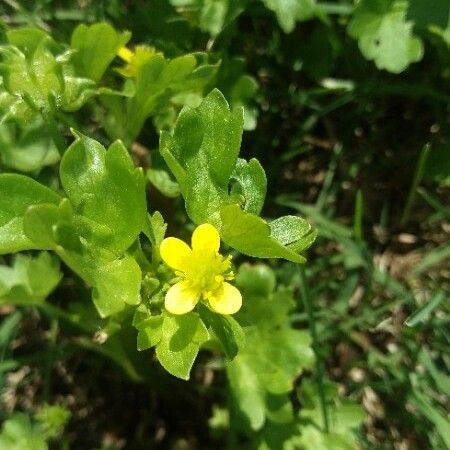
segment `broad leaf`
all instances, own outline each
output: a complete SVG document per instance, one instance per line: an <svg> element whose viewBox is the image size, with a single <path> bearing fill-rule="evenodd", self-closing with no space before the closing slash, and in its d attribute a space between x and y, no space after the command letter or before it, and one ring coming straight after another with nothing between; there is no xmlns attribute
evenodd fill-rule
<svg viewBox="0 0 450 450"><path fill-rule="evenodd" d="M197 313L190 313L180 316L176 316L165 314L162 326L162 332L161 339L156 347L156 355L159 361L168 372L175 376L186 380L189 379L191 369L196 358L201 344L205 342L209 336L208 331Z"/></svg>
<svg viewBox="0 0 450 450"><path fill-rule="evenodd" d="M231 112L225 99L219 91L214 90L207 96L199 107L195 109L184 109L179 116L173 136L166 132L161 133L160 150L168 165L177 179L185 199L187 212L194 223L201 223L210 222L216 225L220 224L220 206L227 201L229 180L235 168L240 147L243 122L242 111Z"/></svg>
<svg viewBox="0 0 450 450"><path fill-rule="evenodd" d="M238 285L244 296L243 306L236 318L245 325L246 344L232 361L227 363L227 373L233 397L238 409L253 430L259 430L268 418L278 421L292 420L292 413L289 403L288 395L294 387L294 380L304 369L312 366L314 358L309 335L305 332L291 328L288 314L295 304L292 298L292 293L281 290L274 293L272 281L263 290L255 282L255 277L270 278L270 268L265 273L258 267L243 266L239 271L237 279Z"/></svg>
<svg viewBox="0 0 450 450"><path fill-rule="evenodd" d="M38 244L54 250L66 264L93 288L93 301L100 315L106 317L121 311L128 304L134 305L140 303L141 270L134 258L129 255L118 255L109 250L96 245L96 240L92 241L90 233L90 223L86 224L85 219L81 216L74 214L67 199L64 199L59 206L46 204L33 206L27 210L24 222L25 231L28 237Z"/></svg>
<svg viewBox="0 0 450 450"><path fill-rule="evenodd" d="M74 59L74 63L80 75L91 79L98 82L102 77L105 71L116 55L118 50L127 43L131 36L130 32L119 33L110 25L106 23L97 23L89 26L82 24L78 25L72 35L71 42L71 46L76 52Z"/></svg>
<svg viewBox="0 0 450 450"><path fill-rule="evenodd" d="M231 2L228 0L170 0L171 4L178 9L180 13L187 12L186 16L193 24L197 26L203 31L207 32L212 36L216 36L221 32L223 28L235 19L245 8L247 0L235 0Z"/></svg>
<svg viewBox="0 0 450 450"><path fill-rule="evenodd" d="M6 124L0 125L0 143L1 149L0 159L4 165L13 169L23 172L30 172L39 171L43 166L52 165L59 161L60 155L47 126L39 122L31 127L26 127L19 131L17 127Z"/></svg>
<svg viewBox="0 0 450 450"><path fill-rule="evenodd" d="M423 55L423 45L420 39L413 36L413 22L407 21L407 13L408 3L402 0L362 0L355 10L353 18L348 27L349 35L358 40L359 47L366 59L373 60L379 69L385 69L390 72L399 73L406 69L410 63L419 61Z"/></svg>
<svg viewBox="0 0 450 450"><path fill-rule="evenodd" d="M306 262L305 258L284 246L271 236L270 226L262 219L255 215L242 211L238 205L231 205L222 207L221 212L221 219L222 223L221 232L221 236L225 243L245 254L256 257L265 258L283 258L298 263Z"/></svg>
<svg viewBox="0 0 450 450"><path fill-rule="evenodd" d="M281 28L287 33L292 32L295 26L296 21L301 21L309 19L313 17L315 12L315 0L262 0L266 7L272 10L276 15Z"/></svg>
<svg viewBox="0 0 450 450"><path fill-rule="evenodd" d="M62 275L59 268L59 261L56 257L44 252L35 257L31 257L19 254L15 258L12 266L0 266L0 304L12 304L17 305L39 303L43 301L55 288L59 282Z"/></svg>
<svg viewBox="0 0 450 450"><path fill-rule="evenodd" d="M201 55L189 54L177 57L171 60L165 59L163 55L155 52L149 55L136 69L135 81L136 85L135 95L127 102L126 129L126 137L131 141L137 137L145 121L149 116L154 115L169 102L174 95L184 92L201 93L206 85L216 73L217 66L202 63Z"/></svg>
<svg viewBox="0 0 450 450"><path fill-rule="evenodd" d="M101 247L109 249L117 254L121 253L129 247L143 228L146 215L146 204L144 180L141 170L135 168L130 156L121 142L117 141L106 151L101 144L83 135L77 135L77 139L66 152L61 162L60 173L62 184L76 212L92 222L92 229L94 242Z"/></svg>
<svg viewBox="0 0 450 450"><path fill-rule="evenodd" d="M47 203L52 204L56 204L60 202L60 197L57 193L33 180L25 176L16 174L0 174L0 254L4 254L29 249L46 249L46 246L37 245L26 236L23 229L23 218L26 211L30 206Z"/></svg>
<svg viewBox="0 0 450 450"><path fill-rule="evenodd" d="M91 97L96 94L93 81L85 78L76 77L70 59L72 55L70 51L58 54L59 48L51 38L47 36L39 39L35 46L28 43L30 36L24 34L20 36L12 34L20 47L11 44L0 46L0 52L3 64L0 64L0 75L2 75L3 91L0 97L0 116L3 121L13 120L25 125L29 124L31 120L53 114L59 109L66 111L73 111L78 109ZM39 37L41 32L36 32ZM27 33L32 30L27 29Z"/></svg>

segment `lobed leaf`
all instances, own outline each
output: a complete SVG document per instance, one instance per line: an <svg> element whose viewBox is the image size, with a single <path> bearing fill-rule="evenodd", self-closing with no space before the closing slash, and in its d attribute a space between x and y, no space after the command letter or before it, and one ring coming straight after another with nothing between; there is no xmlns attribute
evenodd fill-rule
<svg viewBox="0 0 450 450"><path fill-rule="evenodd" d="M0 304L18 305L38 303L43 302L48 295L53 291L59 282L62 276L58 259L48 253L44 252L34 257L19 254L15 258L11 267L7 266L0 266Z"/></svg>
<svg viewBox="0 0 450 450"><path fill-rule="evenodd" d="M262 0L266 7L274 12L282 29L287 33L293 32L296 21L302 21L310 19L314 16L316 3L315 0Z"/></svg>
<svg viewBox="0 0 450 450"><path fill-rule="evenodd" d="M113 143L107 151L97 142L85 136L77 134L77 139L66 151L60 165L60 175L62 184L76 212L92 223L93 242L119 255L129 247L143 228L146 215L146 203L143 174L140 169L136 169L126 149L120 141Z"/></svg>
<svg viewBox="0 0 450 450"><path fill-rule="evenodd" d="M37 244L30 240L25 234L23 227L23 221L26 210L31 206L42 204L56 204L60 202L60 197L56 192L25 176L17 174L0 174L0 254L5 254L28 249L47 249L48 247Z"/></svg>
<svg viewBox="0 0 450 450"><path fill-rule="evenodd" d="M95 81L99 81L109 65L116 56L119 49L125 45L131 37L131 33L127 32L119 33L110 25L104 22L91 25L80 24L76 27L72 35L71 42L71 46L76 52L73 60L78 72L81 76L89 78Z"/></svg>
<svg viewBox="0 0 450 450"><path fill-rule="evenodd" d="M354 16L348 27L348 32L353 38L358 39L359 48L366 59L373 60L378 68L394 73L399 73L406 69L411 63L419 61L423 55L423 45L421 40L413 35L413 22L407 20L408 1L400 0L362 0L354 11Z"/></svg>

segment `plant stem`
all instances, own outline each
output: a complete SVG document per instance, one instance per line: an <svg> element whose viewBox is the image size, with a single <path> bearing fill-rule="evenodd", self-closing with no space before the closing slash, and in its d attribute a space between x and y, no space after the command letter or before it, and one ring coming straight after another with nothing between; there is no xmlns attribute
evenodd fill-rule
<svg viewBox="0 0 450 450"><path fill-rule="evenodd" d="M304 268L300 265L298 265L301 283L300 290L301 288L301 297L302 297L306 312L308 316L309 327L312 339L312 345L316 360L316 366L318 390L324 426L324 430L327 434L329 431L329 421L324 386L324 372L319 350L319 344L316 329L312 304Z"/></svg>
<svg viewBox="0 0 450 450"><path fill-rule="evenodd" d="M356 195L354 215L353 228L353 232L355 240L359 243L363 243L363 229L362 225L363 217L363 198L362 193L359 188Z"/></svg>
<svg viewBox="0 0 450 450"><path fill-rule="evenodd" d="M419 185L422 179L424 172L425 167L431 148L430 144L428 142L423 148L419 157L414 176L413 181L410 188L405 206L403 212L400 223L401 227L405 226L409 220L410 212L414 202L416 192Z"/></svg>

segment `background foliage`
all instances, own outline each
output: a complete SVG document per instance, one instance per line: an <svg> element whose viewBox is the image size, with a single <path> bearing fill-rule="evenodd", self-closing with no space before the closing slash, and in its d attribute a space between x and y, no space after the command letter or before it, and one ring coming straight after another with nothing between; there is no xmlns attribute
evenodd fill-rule
<svg viewBox="0 0 450 450"><path fill-rule="evenodd" d="M450 131L449 90L450 7L447 0L367 0L353 1L275 0L30 1L0 2L0 254L0 329L1 449L185 449L208 448L247 449L450 449L448 327ZM204 307L186 316L157 315L170 274L161 267L157 248L167 230L167 235L188 236L194 224L208 221L221 227L222 240L233 249L238 270L236 282L244 297L244 308L234 317L217 316ZM280 257L297 262L318 233L304 266L272 258L258 263L254 257ZM116 55L125 44L135 55L127 63Z"/></svg>

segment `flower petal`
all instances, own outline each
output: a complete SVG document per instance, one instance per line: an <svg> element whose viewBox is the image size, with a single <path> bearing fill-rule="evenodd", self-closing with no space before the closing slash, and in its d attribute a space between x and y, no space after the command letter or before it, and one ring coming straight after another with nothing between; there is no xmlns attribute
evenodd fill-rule
<svg viewBox="0 0 450 450"><path fill-rule="evenodd" d="M123 45L117 52L117 54L120 58L129 63L131 62L134 56L134 54L131 50L124 46Z"/></svg>
<svg viewBox="0 0 450 450"><path fill-rule="evenodd" d="M174 285L170 287L166 294L165 299L165 307L170 313L179 315L187 313L193 310L197 303L200 297L200 292L196 290L191 288L186 282L179 282Z"/></svg>
<svg viewBox="0 0 450 450"><path fill-rule="evenodd" d="M193 250L207 250L215 252L218 252L220 247L220 237L219 233L216 228L212 225L206 223L198 226L193 232L191 242Z"/></svg>
<svg viewBox="0 0 450 450"><path fill-rule="evenodd" d="M186 271L185 270L189 262L189 258L193 252L186 243L179 239L172 237L170 237L163 240L160 246L160 253L162 258L167 265L173 269L182 271Z"/></svg>
<svg viewBox="0 0 450 450"><path fill-rule="evenodd" d="M216 312L222 314L233 314L237 312L241 307L242 303L242 296L239 290L231 284L224 282L222 287L212 295L208 296L209 303L212 309Z"/></svg>

